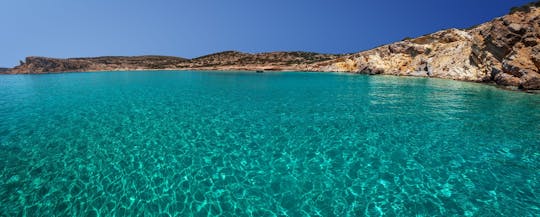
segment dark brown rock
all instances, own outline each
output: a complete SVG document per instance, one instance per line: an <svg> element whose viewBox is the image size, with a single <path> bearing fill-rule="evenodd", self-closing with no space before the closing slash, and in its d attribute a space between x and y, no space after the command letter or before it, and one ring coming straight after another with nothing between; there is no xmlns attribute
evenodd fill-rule
<svg viewBox="0 0 540 217"><path fill-rule="evenodd" d="M522 68L517 65L516 64L514 61L506 61L504 62L503 63L503 71L504 73L512 75L516 77L520 77L524 75L526 73L522 71Z"/></svg>
<svg viewBox="0 0 540 217"><path fill-rule="evenodd" d="M504 86L511 86L518 87L520 84L520 79L517 77L513 76L509 74L503 73L499 73L495 75L494 81L498 84Z"/></svg>
<svg viewBox="0 0 540 217"><path fill-rule="evenodd" d="M528 47L533 47L537 45L538 43L538 38L537 38L534 36L531 36L523 38L523 44Z"/></svg>
<svg viewBox="0 0 540 217"><path fill-rule="evenodd" d="M538 45L532 49L531 59L533 63L534 63L537 68L537 71L540 71L540 46Z"/></svg>
<svg viewBox="0 0 540 217"><path fill-rule="evenodd" d="M532 72L527 74L522 77L519 87L522 89L531 90L539 90L540 88L540 74Z"/></svg>

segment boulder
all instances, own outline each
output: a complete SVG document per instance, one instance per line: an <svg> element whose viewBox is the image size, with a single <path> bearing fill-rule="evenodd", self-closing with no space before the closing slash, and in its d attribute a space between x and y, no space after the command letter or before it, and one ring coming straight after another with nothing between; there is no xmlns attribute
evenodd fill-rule
<svg viewBox="0 0 540 217"><path fill-rule="evenodd" d="M533 90L539 90L540 88L540 74L536 73L532 72L534 73L529 73L525 75L521 78L521 81L519 87L520 89Z"/></svg>
<svg viewBox="0 0 540 217"><path fill-rule="evenodd" d="M525 33L526 31L523 25L515 23L511 23L513 24L508 25L509 30L514 33L521 35Z"/></svg>
<svg viewBox="0 0 540 217"><path fill-rule="evenodd" d="M504 73L499 73L495 75L494 80L496 83L496 84L504 86L511 86L518 87L520 84L520 79L517 77Z"/></svg>

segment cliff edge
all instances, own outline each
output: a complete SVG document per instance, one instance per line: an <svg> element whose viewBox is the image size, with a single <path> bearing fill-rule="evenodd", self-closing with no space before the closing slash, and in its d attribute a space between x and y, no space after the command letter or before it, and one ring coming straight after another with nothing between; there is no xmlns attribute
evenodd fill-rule
<svg viewBox="0 0 540 217"><path fill-rule="evenodd" d="M500 85L532 90L540 90L540 1L514 9L512 13L483 24L467 29L449 29L412 39L408 39L362 52L318 64L313 67L313 70L379 74L419 76L425 76L476 82L493 82Z"/></svg>

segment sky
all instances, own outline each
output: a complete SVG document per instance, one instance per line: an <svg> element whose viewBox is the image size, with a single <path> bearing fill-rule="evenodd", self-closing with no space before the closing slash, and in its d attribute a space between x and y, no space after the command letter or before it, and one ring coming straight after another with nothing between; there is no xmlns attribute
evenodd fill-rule
<svg viewBox="0 0 540 217"><path fill-rule="evenodd" d="M192 58L211 53L228 50L256 53L274 51L306 51L326 53L350 53L357 52L410 37L414 37L449 28L466 28L506 14L512 6L522 5L533 0L379 0L375 1L359 0L139 0L0 0L0 67L13 67L27 56L44 56L61 58L99 56L164 55Z"/></svg>

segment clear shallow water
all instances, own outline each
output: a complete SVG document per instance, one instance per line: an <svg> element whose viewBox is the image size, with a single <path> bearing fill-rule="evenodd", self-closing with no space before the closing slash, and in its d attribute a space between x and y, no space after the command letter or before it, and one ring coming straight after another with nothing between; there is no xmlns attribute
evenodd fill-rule
<svg viewBox="0 0 540 217"><path fill-rule="evenodd" d="M112 216L217 216L396 216L539 216L540 206L540 96L502 90L484 85L433 79L312 73L263 73L170 72L124 72L35 75L0 75L0 216Z"/></svg>

